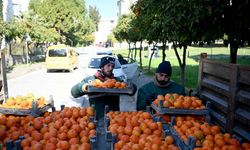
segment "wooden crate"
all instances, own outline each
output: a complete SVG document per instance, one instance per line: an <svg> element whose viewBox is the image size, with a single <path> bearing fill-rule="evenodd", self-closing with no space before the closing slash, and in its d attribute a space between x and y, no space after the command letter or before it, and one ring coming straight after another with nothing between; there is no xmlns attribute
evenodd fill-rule
<svg viewBox="0 0 250 150"><path fill-rule="evenodd" d="M6 72L5 56L4 51L1 51L0 54L0 102L2 102L7 99L8 95L7 79Z"/></svg>
<svg viewBox="0 0 250 150"><path fill-rule="evenodd" d="M199 72L198 87L197 91L200 98L211 103L210 112L212 122L221 125L225 131L238 135L247 140L250 141L250 67L236 64L227 64L206 59L206 54L201 54L201 57L199 67Z"/></svg>

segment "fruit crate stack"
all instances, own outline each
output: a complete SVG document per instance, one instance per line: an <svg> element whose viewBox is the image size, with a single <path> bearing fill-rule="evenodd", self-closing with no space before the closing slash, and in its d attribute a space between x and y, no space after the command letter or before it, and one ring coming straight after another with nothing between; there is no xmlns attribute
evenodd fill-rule
<svg viewBox="0 0 250 150"><path fill-rule="evenodd" d="M110 94L117 95L124 94L133 95L136 90L136 86L132 83L118 82L117 81L113 79L109 79L104 82L103 82L98 79L97 79L93 81L92 81L91 85L88 86L86 94L87 93L95 93Z"/></svg>
<svg viewBox="0 0 250 150"><path fill-rule="evenodd" d="M31 115L37 117L41 115L45 112L54 107L54 103L53 96L50 96L49 100L44 100L46 99L42 96L35 98L36 97L32 94L30 93L24 96L9 97L4 103L0 104L0 114L4 114L21 115Z"/></svg>
<svg viewBox="0 0 250 150"><path fill-rule="evenodd" d="M164 96L160 95L152 104L151 106L153 110L157 114L162 117L162 122L166 123L167 121L169 124L169 128L168 132L172 135L177 142L181 149L186 150L191 150L196 149L194 150L209 149L221 149L225 148L232 149L247 149L250 145L249 143L241 143L241 140L233 136L228 133L223 133L221 126L211 124L211 120L209 114L209 103L207 103L205 107L202 103L202 101L194 97L184 96L179 95L175 94L167 94ZM168 115L168 118L165 116Z"/></svg>
<svg viewBox="0 0 250 150"><path fill-rule="evenodd" d="M46 149L50 150L58 148L63 149L89 149L93 150L97 149L96 126L97 122L94 117L94 109L91 107L84 108L76 107L66 107L62 106L60 111L55 111L55 108L53 112L45 112L42 116L38 117L34 117L29 115L25 116L7 115L0 115L0 124L2 128L0 128L0 138L2 149L13 150L24 149L22 150L31 149Z"/></svg>
<svg viewBox="0 0 250 150"><path fill-rule="evenodd" d="M207 101L206 106L202 104L202 100L201 100L196 97L192 96L193 97L188 96L184 96L176 94L166 94L165 96L161 95L158 95L156 100L151 104L151 107L159 114L178 115L203 115L207 117L207 119L209 119L209 115L210 103L208 102Z"/></svg>
<svg viewBox="0 0 250 150"><path fill-rule="evenodd" d="M166 127L159 121L157 117L151 115L150 112L136 111L138 112L125 112L111 111L106 113L105 121L106 131L106 138L110 143L111 150L116 149L161 149L180 149L178 145L175 144L179 142L174 141L174 139L168 131L167 125Z"/></svg>

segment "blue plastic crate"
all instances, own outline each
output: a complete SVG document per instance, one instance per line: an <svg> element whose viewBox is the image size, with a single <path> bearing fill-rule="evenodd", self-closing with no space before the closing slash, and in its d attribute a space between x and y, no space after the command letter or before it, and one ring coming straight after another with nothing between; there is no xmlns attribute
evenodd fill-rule
<svg viewBox="0 0 250 150"><path fill-rule="evenodd" d="M164 107L163 104L164 101L162 100L160 100L158 106L157 106L153 103L152 102L151 106L157 113L162 114L179 115L209 115L210 102L207 102L206 104L206 108L204 109L184 109L168 108Z"/></svg>
<svg viewBox="0 0 250 150"><path fill-rule="evenodd" d="M18 140L12 141L14 140L8 140L6 143L6 150L22 150L21 143L22 140L26 138L24 136L20 136Z"/></svg>
<svg viewBox="0 0 250 150"><path fill-rule="evenodd" d="M0 113L3 114L20 115L30 115L36 117L40 116L41 115L47 111L49 109L53 107L54 107L54 101L55 100L51 99L48 104L41 108L38 107L38 103L35 101L32 102L32 108L30 109L8 108L2 108L1 106L0 111Z"/></svg>

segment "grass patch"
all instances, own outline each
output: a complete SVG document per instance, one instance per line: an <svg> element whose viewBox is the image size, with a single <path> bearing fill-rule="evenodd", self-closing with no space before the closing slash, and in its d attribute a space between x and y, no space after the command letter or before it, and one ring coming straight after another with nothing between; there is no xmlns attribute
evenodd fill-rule
<svg viewBox="0 0 250 150"><path fill-rule="evenodd" d="M185 75L185 87L190 88L195 88L197 87L198 79L199 61L200 53L207 53L208 55L208 59L209 59L226 63L228 63L230 58L230 52L227 47L223 47L219 46L221 47L188 47L187 52L186 64ZM149 52L145 49L142 53L142 64L143 68L142 70L145 74L149 76L153 76L158 65L162 60L162 52L160 49L158 53L159 57L155 58L152 59L151 69L152 70L148 71L149 58L147 57ZM166 50L166 60L171 62L173 71L171 79L178 83L179 83L180 75L179 63L176 57L173 49L169 50ZM250 65L250 47L244 47L246 48L242 48L238 49L238 53L237 62L239 64L246 65ZM129 56L128 55L128 51L127 49L124 49L120 50L114 50L113 52L116 54L121 54L125 57ZM138 49L137 57L137 61L139 64L139 51ZM182 50L178 50L179 54L182 59Z"/></svg>

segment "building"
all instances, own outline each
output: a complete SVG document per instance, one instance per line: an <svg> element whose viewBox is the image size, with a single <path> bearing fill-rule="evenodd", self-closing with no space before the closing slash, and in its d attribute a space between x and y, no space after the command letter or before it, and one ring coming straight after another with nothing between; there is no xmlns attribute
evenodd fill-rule
<svg viewBox="0 0 250 150"><path fill-rule="evenodd" d="M3 20L6 22L10 22L13 18L15 16L19 16L24 12L28 10L29 0L3 0ZM0 49L4 49L6 46L4 38L3 37L1 44L3 45L0 45L1 46Z"/></svg>
<svg viewBox="0 0 250 150"><path fill-rule="evenodd" d="M130 7L133 6L131 5L137 1L138 0L119 0L117 1L118 11L118 15L117 13L118 17L124 14L126 14L130 12Z"/></svg>
<svg viewBox="0 0 250 150"><path fill-rule="evenodd" d="M12 0L13 10L14 17L15 16L19 16L24 12L28 10L29 0Z"/></svg>
<svg viewBox="0 0 250 150"><path fill-rule="evenodd" d="M11 21L11 20L13 17L14 12L13 7L12 0L3 0L3 20L7 22Z"/></svg>
<svg viewBox="0 0 250 150"><path fill-rule="evenodd" d="M95 32L95 45L103 46L107 41L107 39L108 35L112 33L112 29L116 26L117 22L117 20L113 19L101 19L98 25L98 30L99 31Z"/></svg>

